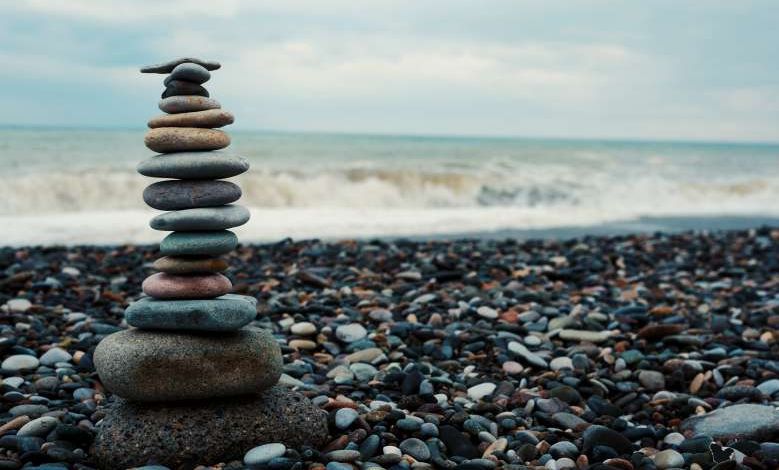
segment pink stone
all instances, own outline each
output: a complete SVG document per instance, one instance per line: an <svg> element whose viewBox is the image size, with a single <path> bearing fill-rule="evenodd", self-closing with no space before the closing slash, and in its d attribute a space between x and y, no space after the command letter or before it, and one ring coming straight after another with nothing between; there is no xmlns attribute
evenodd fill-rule
<svg viewBox="0 0 779 470"><path fill-rule="evenodd" d="M152 297L160 299L197 299L217 297L229 293L232 289L232 282L226 277L219 273L199 275L175 275L163 273L156 273L146 278L142 284L143 292Z"/></svg>
<svg viewBox="0 0 779 470"><path fill-rule="evenodd" d="M507 361L502 364L503 371L510 375L515 375L523 372L524 369L522 365L514 361Z"/></svg>

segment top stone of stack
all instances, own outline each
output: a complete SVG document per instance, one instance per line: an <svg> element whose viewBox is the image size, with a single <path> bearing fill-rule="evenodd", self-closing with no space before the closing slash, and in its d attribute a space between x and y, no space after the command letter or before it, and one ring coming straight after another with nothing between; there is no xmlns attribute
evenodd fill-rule
<svg viewBox="0 0 779 470"><path fill-rule="evenodd" d="M178 66L182 64L189 63L197 64L203 67L209 71L217 70L221 67L220 63L213 61L206 61L195 58L179 58L164 63L153 65L143 67L140 69L141 73L151 73L166 74L170 73Z"/></svg>

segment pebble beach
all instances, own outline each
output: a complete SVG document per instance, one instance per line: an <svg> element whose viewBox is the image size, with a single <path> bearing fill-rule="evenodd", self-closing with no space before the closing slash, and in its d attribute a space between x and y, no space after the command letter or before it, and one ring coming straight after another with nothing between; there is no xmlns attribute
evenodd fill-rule
<svg viewBox="0 0 779 470"><path fill-rule="evenodd" d="M268 330L281 349L283 362L280 386L295 389L328 416L317 445L288 446L260 441L247 453L225 462L187 462L179 468L349 469L381 469L544 470L767 469L779 467L779 229L763 228L755 230L578 238L567 240L348 241L332 242L285 240L274 244L241 245L225 258L234 293L257 298L257 316L250 326ZM92 362L96 345L107 335L125 329L124 309L142 297L141 282L152 273L160 251L149 245L0 248L0 350L2 385L0 408L0 469L95 469L90 450L105 406L118 399L104 388ZM218 440L206 418L194 432ZM223 374L215 373L201 379L218 387ZM175 381L184 369L159 380Z"/></svg>

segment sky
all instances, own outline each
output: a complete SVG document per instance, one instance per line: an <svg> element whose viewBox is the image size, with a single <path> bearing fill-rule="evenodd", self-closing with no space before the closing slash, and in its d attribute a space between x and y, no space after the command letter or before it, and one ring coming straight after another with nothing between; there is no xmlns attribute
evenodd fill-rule
<svg viewBox="0 0 779 470"><path fill-rule="evenodd" d="M486 135L541 137L779 142L779 27L779 1L739 1L473 0L280 0L276 1L208 0L0 0L0 125L140 127L155 113L163 76L138 74L139 66L188 55L222 62L207 86L214 97L236 116L236 129L398 134Z"/></svg>

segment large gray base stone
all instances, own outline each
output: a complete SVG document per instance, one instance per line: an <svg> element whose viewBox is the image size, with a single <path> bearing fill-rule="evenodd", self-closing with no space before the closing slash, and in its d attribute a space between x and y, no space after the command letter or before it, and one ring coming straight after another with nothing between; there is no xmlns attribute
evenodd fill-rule
<svg viewBox="0 0 779 470"><path fill-rule="evenodd" d="M328 438L327 413L315 406L302 395L278 384L258 396L229 398L170 404L134 403L119 399L107 407L104 419L97 426L97 435L91 454L100 469L117 469L158 463L174 469L190 469L199 464L208 465L242 459L244 454L253 447L266 443L279 442L294 448L304 445L321 446Z"/></svg>

